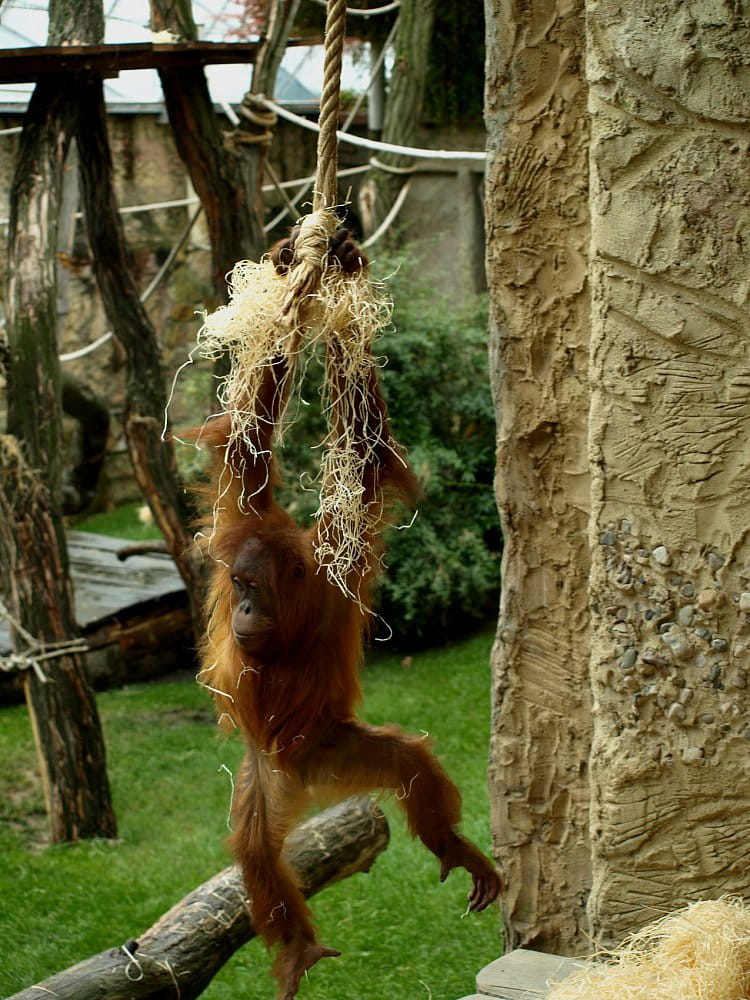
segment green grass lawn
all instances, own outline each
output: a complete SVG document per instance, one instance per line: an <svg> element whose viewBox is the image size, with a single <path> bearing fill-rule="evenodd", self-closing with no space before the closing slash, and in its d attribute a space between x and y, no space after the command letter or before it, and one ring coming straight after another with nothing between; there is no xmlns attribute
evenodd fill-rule
<svg viewBox="0 0 750 1000"><path fill-rule="evenodd" d="M243 750L238 740L217 735L207 694L189 679L139 685L99 695L121 840L44 848L45 815L27 717L23 707L0 709L0 992L3 997L101 950L121 944L140 933L188 891L228 863L225 845L231 782L224 766L235 772ZM343 951L342 957L317 964L299 995L310 1000L453 1000L473 991L475 972L500 953L498 910L462 918L470 877L456 870L441 887L436 860L408 835L396 804L385 800L392 840L369 874L359 874L314 896L312 904L322 941ZM372 723L395 722L414 732L430 731L441 759L464 793L464 831L485 850L490 849L485 773L488 742L490 636L483 635L461 644L417 656L408 668L396 657L377 656L366 670L363 717ZM258 940L242 947L202 995L210 1000L260 1000L274 995L269 956Z"/></svg>
<svg viewBox="0 0 750 1000"><path fill-rule="evenodd" d="M121 505L110 511L79 516L70 519L70 528L77 530L98 533L135 541L155 540L161 538L161 533L153 521L145 502L141 503L132 502Z"/></svg>

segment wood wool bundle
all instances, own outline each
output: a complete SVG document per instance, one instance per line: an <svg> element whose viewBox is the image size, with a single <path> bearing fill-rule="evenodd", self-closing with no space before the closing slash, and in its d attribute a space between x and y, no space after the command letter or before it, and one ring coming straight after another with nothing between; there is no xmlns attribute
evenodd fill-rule
<svg viewBox="0 0 750 1000"><path fill-rule="evenodd" d="M325 354L324 402L328 425L319 477L320 503L317 515L322 526L314 555L331 582L353 598L359 596L355 568L370 564L377 554L367 551L382 513L378 502L364 502L364 470L383 449L399 457L399 448L388 432L381 413L367 411L368 386L377 376L377 360L372 353L375 340L390 320L392 306L382 285L372 281L367 271L344 275L337 261L328 255L328 238L339 223L332 211L325 210L304 218L295 245L296 267L281 275L267 256L259 263L239 261L230 277L230 302L206 316L197 341L201 355L212 360L228 353L231 368L219 387L218 398L224 411L232 414L232 436L227 453L238 438L251 448L259 426L268 419L257 399L264 371L281 360L284 376L276 391L288 403L303 348L321 347ZM276 440L283 439L284 421L275 428ZM242 497L242 501L250 510L253 497ZM230 463L226 463L226 476L231 476Z"/></svg>
<svg viewBox="0 0 750 1000"><path fill-rule="evenodd" d="M739 899L723 898L715 901L700 901L650 924L630 937L623 946L599 964L584 967L550 990L549 1000L746 1000L750 995L750 911Z"/></svg>

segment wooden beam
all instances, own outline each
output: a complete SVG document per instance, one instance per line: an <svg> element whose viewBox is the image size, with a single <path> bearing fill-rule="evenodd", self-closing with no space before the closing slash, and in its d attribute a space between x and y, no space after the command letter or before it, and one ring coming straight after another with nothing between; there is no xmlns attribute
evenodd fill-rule
<svg viewBox="0 0 750 1000"><path fill-rule="evenodd" d="M149 68L179 68L184 66L253 63L259 46L257 41L232 43L199 41L161 44L149 43L54 46L40 46L0 50L0 82L35 82L46 74L74 73L93 70L107 78L117 76L120 71ZM314 44L317 39L291 39L289 45Z"/></svg>

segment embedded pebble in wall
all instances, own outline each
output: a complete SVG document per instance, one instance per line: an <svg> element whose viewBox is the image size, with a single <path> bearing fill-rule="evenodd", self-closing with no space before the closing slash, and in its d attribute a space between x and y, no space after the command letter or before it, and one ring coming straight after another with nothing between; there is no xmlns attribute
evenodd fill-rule
<svg viewBox="0 0 750 1000"><path fill-rule="evenodd" d="M708 556L708 564L712 571L716 572L723 567L725 561L723 557L717 553L711 552Z"/></svg>
<svg viewBox="0 0 750 1000"><path fill-rule="evenodd" d="M662 640L670 649L675 657L679 657L683 656L690 651L689 646L681 636L677 635L670 631L661 635Z"/></svg>
<svg viewBox="0 0 750 1000"><path fill-rule="evenodd" d="M695 595L695 591L694 587L691 583L687 583L681 587L681 595L687 598L691 598Z"/></svg>
<svg viewBox="0 0 750 1000"><path fill-rule="evenodd" d="M692 624L695 612L695 608L692 604L688 604L678 610L677 619L678 623L684 626L688 626Z"/></svg>
<svg viewBox="0 0 750 1000"><path fill-rule="evenodd" d="M624 671L632 671L638 658L638 653L636 649L632 648L626 650L620 662L621 669Z"/></svg>
<svg viewBox="0 0 750 1000"><path fill-rule="evenodd" d="M626 588L632 583L632 568L627 563L623 563L620 567L616 583L622 587Z"/></svg>
<svg viewBox="0 0 750 1000"><path fill-rule="evenodd" d="M663 668L668 666L669 662L665 657L654 651L650 650L646 650L641 653L641 658L645 663L655 667Z"/></svg>
<svg viewBox="0 0 750 1000"><path fill-rule="evenodd" d="M667 718L675 722L681 722L685 720L686 715L686 711L684 706L678 702L673 702L667 711Z"/></svg>
<svg viewBox="0 0 750 1000"><path fill-rule="evenodd" d="M631 525L629 521L623 518L620 523L620 531L624 534L631 534Z"/></svg>
<svg viewBox="0 0 750 1000"><path fill-rule="evenodd" d="M750 592L742 592L739 597L739 606L740 610L745 611L750 611Z"/></svg>
<svg viewBox="0 0 750 1000"><path fill-rule="evenodd" d="M690 687L685 687L680 691L679 700L678 698L680 704L685 705L689 703L692 699L693 695L693 691Z"/></svg>
<svg viewBox="0 0 750 1000"><path fill-rule="evenodd" d="M720 663L715 663L711 668L709 672L709 680L713 682L717 681L721 675L722 669Z"/></svg>
<svg viewBox="0 0 750 1000"><path fill-rule="evenodd" d="M600 536L599 540L601 545L606 546L611 546L615 544L616 538L614 532L610 531L604 531Z"/></svg>
<svg viewBox="0 0 750 1000"><path fill-rule="evenodd" d="M708 725L712 724L714 721L714 715L709 713L705 713L700 715L699 720L702 723Z"/></svg>
<svg viewBox="0 0 750 1000"><path fill-rule="evenodd" d="M718 637L711 640L711 646L715 651L720 652L725 652L728 648L728 643L726 639L720 638Z"/></svg>
<svg viewBox="0 0 750 1000"><path fill-rule="evenodd" d="M616 618L620 621L626 621L629 613L628 608L623 606L624 607L619 607L616 611Z"/></svg>
<svg viewBox="0 0 750 1000"><path fill-rule="evenodd" d="M664 566L670 565L671 561L667 548L661 544L652 550L652 554L656 562Z"/></svg>
<svg viewBox="0 0 750 1000"><path fill-rule="evenodd" d="M738 689L743 690L747 688L747 675L745 671L738 671L733 677L731 682L732 686Z"/></svg>
<svg viewBox="0 0 750 1000"><path fill-rule="evenodd" d="M712 638L712 634L710 630L704 627L699 627L694 630L694 634L703 639L707 642L710 642Z"/></svg>
<svg viewBox="0 0 750 1000"><path fill-rule="evenodd" d="M691 746L684 749L681 754L683 762L688 763L697 762L705 757L705 750L701 747L695 746Z"/></svg>
<svg viewBox="0 0 750 1000"><path fill-rule="evenodd" d="M704 610L710 608L714 603L716 599L716 591L712 589L704 589L698 594L697 602L700 608Z"/></svg>
<svg viewBox="0 0 750 1000"><path fill-rule="evenodd" d="M734 702L727 701L720 704L720 711L722 714L731 718L737 718L741 713L739 708Z"/></svg>

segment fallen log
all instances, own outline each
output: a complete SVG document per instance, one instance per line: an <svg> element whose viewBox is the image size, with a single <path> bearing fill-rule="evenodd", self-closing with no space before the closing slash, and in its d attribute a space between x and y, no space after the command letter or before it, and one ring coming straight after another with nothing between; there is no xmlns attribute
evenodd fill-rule
<svg viewBox="0 0 750 1000"><path fill-rule="evenodd" d="M240 946L255 936L245 905L246 896L238 868L233 865L211 878L181 900L138 938L100 953L13 995L7 1000L36 1000L47 995L63 1000L165 1000L192 1000L201 994L218 970ZM387 820L369 798L352 798L305 821L289 838L286 856L297 872L306 897L352 874L368 871L389 840Z"/></svg>

